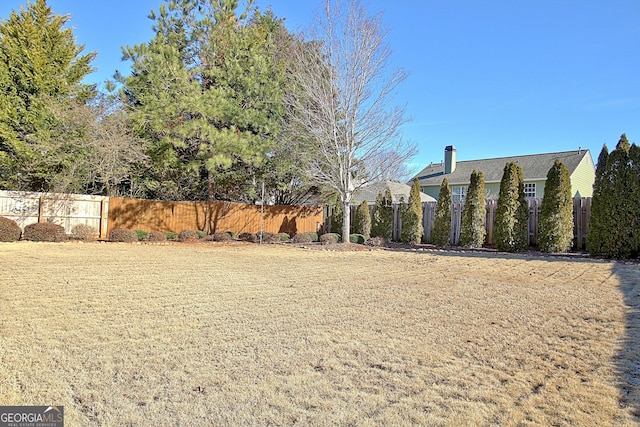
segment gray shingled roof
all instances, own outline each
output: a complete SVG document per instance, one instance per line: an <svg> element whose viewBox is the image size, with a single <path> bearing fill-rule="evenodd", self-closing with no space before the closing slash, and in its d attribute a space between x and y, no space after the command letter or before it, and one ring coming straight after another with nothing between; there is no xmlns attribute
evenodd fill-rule
<svg viewBox="0 0 640 427"><path fill-rule="evenodd" d="M402 196L405 202L408 202L411 189L411 186L401 182L393 180L387 180L369 185L360 189L353 195L352 204L360 204L364 199L370 204L374 204L379 193L385 194L387 187L391 191L393 203L398 203ZM421 192L421 202L434 202L437 200L432 197Z"/></svg>
<svg viewBox="0 0 640 427"><path fill-rule="evenodd" d="M507 162L516 162L522 167L525 180L545 180L548 172L556 159L560 159L568 169L570 174L573 173L583 158L587 155L588 150L582 150L526 155L487 159L463 161L457 161L455 172L445 175L443 163L429 165L417 174L421 186L441 185L442 179L446 177L451 185L465 185L469 183L470 175L474 169L483 172L485 182L501 182L504 168Z"/></svg>

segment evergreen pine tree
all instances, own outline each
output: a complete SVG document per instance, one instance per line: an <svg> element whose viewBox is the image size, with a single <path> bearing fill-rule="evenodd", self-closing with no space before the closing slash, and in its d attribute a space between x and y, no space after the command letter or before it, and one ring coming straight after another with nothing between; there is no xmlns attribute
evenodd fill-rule
<svg viewBox="0 0 640 427"><path fill-rule="evenodd" d="M342 231L343 225L343 212L342 203L338 200L334 206L332 211L331 218L331 224L330 229L331 233L336 233L342 235L343 229Z"/></svg>
<svg viewBox="0 0 640 427"><path fill-rule="evenodd" d="M73 103L84 102L94 94L95 86L81 83L84 77L93 71L90 64L97 53L81 54L85 47L77 44L72 29L68 27L69 15L55 15L45 0L26 3L26 8L12 12L7 20L0 20L0 189L36 191L52 191L52 182L57 178L64 179L76 163L76 159L88 150L56 146L50 139L58 127L52 105L60 105L62 109Z"/></svg>
<svg viewBox="0 0 640 427"><path fill-rule="evenodd" d="M402 229L401 238L402 242L415 245L420 243L423 235L422 214L422 204L420 194L420 187L418 179L415 178L411 189L407 208L402 218Z"/></svg>
<svg viewBox="0 0 640 427"><path fill-rule="evenodd" d="M607 239L607 234L612 220L610 215L608 200L610 196L610 189L607 166L609 154L607 147L605 143L599 155L596 167L592 198L590 218L589 219L589 232L587 236L587 249L592 256L604 256L604 246Z"/></svg>
<svg viewBox="0 0 640 427"><path fill-rule="evenodd" d="M481 247L484 243L486 235L486 209L485 190L483 173L480 171L473 170L470 179L470 184L468 189L464 207L462 212L460 244L464 246L473 247Z"/></svg>
<svg viewBox="0 0 640 427"><path fill-rule="evenodd" d="M447 178L444 178L440 187L436 209L434 223L431 233L431 242L437 246L448 246L451 242L450 233L451 235L451 220L452 214L451 209L452 201L451 192Z"/></svg>
<svg viewBox="0 0 640 427"><path fill-rule="evenodd" d="M356 209L356 214L354 222L354 227L355 233L360 234L364 236L365 240L368 240L371 235L371 218L369 206L367 202L363 201Z"/></svg>
<svg viewBox="0 0 640 427"><path fill-rule="evenodd" d="M563 163L557 158L554 164L548 172L544 190L539 227L539 233L538 242L540 250L544 252L565 252L572 246L573 236L573 201L571 195L571 186L570 173Z"/></svg>
<svg viewBox="0 0 640 427"><path fill-rule="evenodd" d="M637 210L640 205L640 195L638 195L638 182L640 178L636 162L640 155L637 145L631 146L623 133L614 151L607 155L605 146L599 156L592 204L592 212L590 220L590 231L588 237L588 250L593 255L621 259L635 257L640 253L640 247L638 243L640 232L637 217Z"/></svg>
<svg viewBox="0 0 640 427"><path fill-rule="evenodd" d="M389 188L387 188L384 194L379 193L376 202L373 213L372 221L371 236L374 237L381 237L388 241L390 241L392 237L393 217L392 195Z"/></svg>
<svg viewBox="0 0 640 427"><path fill-rule="evenodd" d="M524 192L524 180L522 170L520 166L513 162L508 162L505 166L501 182L494 228L495 232L495 241L498 249L504 251L515 251L523 249L528 245L528 219L529 217L528 206Z"/></svg>

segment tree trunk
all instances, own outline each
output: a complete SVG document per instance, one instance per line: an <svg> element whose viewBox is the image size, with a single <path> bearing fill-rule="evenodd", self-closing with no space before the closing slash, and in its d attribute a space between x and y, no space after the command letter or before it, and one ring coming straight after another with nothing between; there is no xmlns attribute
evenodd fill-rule
<svg viewBox="0 0 640 427"><path fill-rule="evenodd" d="M351 192L347 192L344 196L342 201L343 213L343 219L342 242L344 243L350 243L350 226L351 228L350 219Z"/></svg>

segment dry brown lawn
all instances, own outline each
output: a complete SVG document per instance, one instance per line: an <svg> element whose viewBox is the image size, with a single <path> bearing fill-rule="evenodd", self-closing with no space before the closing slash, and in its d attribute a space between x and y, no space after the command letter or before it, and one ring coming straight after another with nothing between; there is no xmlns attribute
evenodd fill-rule
<svg viewBox="0 0 640 427"><path fill-rule="evenodd" d="M332 251L246 244L175 244L165 245L50 243L0 243L0 405L64 405L67 425L139 426L262 425L503 425L507 426L548 425L639 425L640 419L640 265L570 258L414 251Z"/></svg>

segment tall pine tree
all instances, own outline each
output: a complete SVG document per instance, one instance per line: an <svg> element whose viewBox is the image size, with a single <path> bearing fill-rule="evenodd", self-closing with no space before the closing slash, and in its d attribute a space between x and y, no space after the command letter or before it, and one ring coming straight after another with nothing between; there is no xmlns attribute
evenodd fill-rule
<svg viewBox="0 0 640 427"><path fill-rule="evenodd" d="M26 8L10 14L9 19L0 22L0 97L0 188L14 190L53 191L56 179L67 175L83 152L75 147L66 147L55 144L52 140L56 133L58 125L52 111L52 106L85 101L94 94L94 86L81 83L83 78L93 71L90 64L96 53L81 54L85 46L77 44L71 28L65 28L70 16L56 15L44 0L27 3Z"/></svg>
<svg viewBox="0 0 640 427"><path fill-rule="evenodd" d="M482 171L473 170L470 179L470 184L467 193L464 207L462 212L461 227L460 244L464 246L477 248L483 246L486 235L486 207L484 177Z"/></svg>
<svg viewBox="0 0 640 427"><path fill-rule="evenodd" d="M153 175L150 184L151 196L168 199L232 198L224 193L235 186L226 185L225 181L249 177L248 182L256 181L255 170L266 161L283 126L284 108L284 72L277 66L274 51L273 22L250 9L237 14L238 0L167 0L153 15L155 35L151 42L123 49L124 57L132 61L132 74L123 81L131 117L143 136L152 142Z"/></svg>
<svg viewBox="0 0 640 427"><path fill-rule="evenodd" d="M563 163L557 158L548 172L543 196L539 226L539 231L538 244L541 251L546 252L565 252L572 246L573 236L573 200L571 196L571 184L570 173Z"/></svg>

